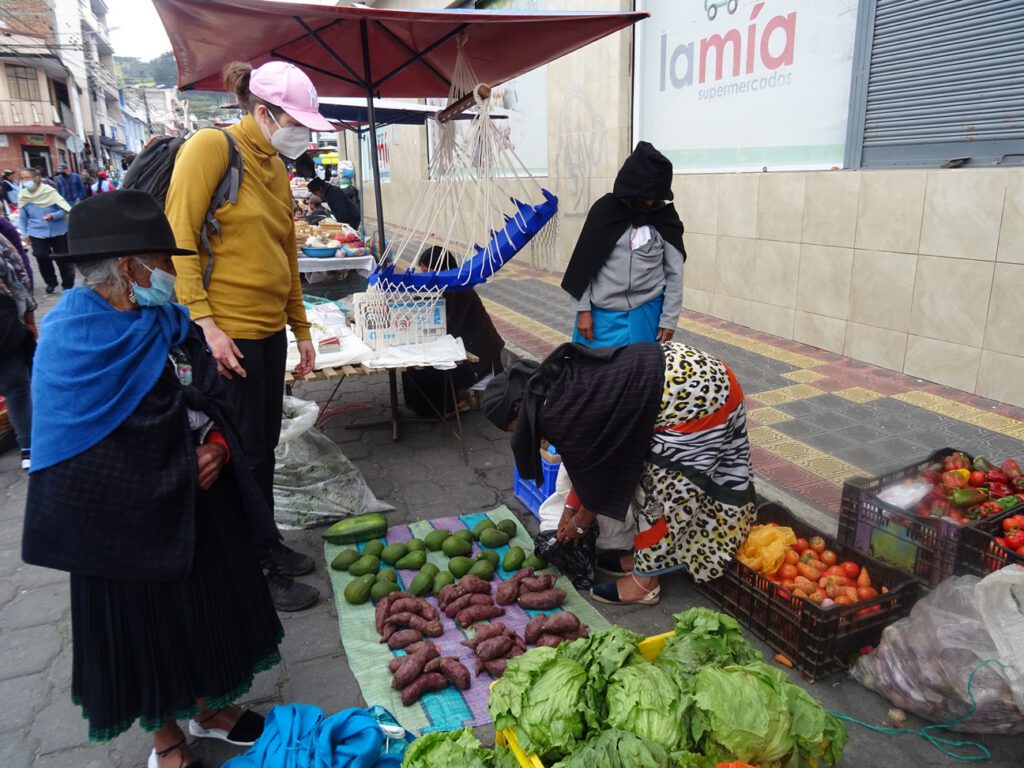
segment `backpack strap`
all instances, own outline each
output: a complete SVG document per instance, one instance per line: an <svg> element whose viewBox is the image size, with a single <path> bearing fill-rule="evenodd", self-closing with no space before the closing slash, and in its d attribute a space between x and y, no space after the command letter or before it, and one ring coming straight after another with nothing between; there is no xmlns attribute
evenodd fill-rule
<svg viewBox="0 0 1024 768"><path fill-rule="evenodd" d="M228 160L226 169L212 197L200 231L201 243L208 256L208 261L202 277L204 290L209 288L214 262L214 255L210 239L211 233L219 237L221 233L221 228L216 218L216 211L227 204L236 204L244 173L242 157L231 134L222 130L228 144Z"/></svg>

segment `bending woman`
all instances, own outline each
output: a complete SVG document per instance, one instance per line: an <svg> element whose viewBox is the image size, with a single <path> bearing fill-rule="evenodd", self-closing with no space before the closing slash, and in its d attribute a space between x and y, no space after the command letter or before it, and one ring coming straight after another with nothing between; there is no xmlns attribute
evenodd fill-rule
<svg viewBox="0 0 1024 768"><path fill-rule="evenodd" d="M196 768L176 720L192 717L191 735L251 745L263 730L263 718L230 705L252 685L254 673L278 663L282 630L250 541L269 541L277 535L269 510L247 466L225 388L202 332L182 307L170 302L175 283L171 254L182 254L156 200L142 191L113 191L84 200L71 212L68 262L77 264L87 286L68 291L43 322L32 382L32 397L53 407L37 410L32 424L33 450L22 549L25 562L69 572L73 647L71 694L89 722L89 739L106 742L138 721L155 736L147 768Z"/></svg>
<svg viewBox="0 0 1024 768"><path fill-rule="evenodd" d="M590 349L577 344L563 344L541 363L518 361L488 387L482 408L493 424L513 432L512 447L522 477L541 481L540 438L556 444L580 505L567 504L556 535L563 542L579 541L599 516L614 528L636 515L633 552L614 553L603 569L621 578L593 587L592 596L602 602L656 604L660 598L659 576L686 568L698 582L720 576L746 536L754 514L754 492L742 389L730 369L722 362L686 344L673 342Z"/></svg>

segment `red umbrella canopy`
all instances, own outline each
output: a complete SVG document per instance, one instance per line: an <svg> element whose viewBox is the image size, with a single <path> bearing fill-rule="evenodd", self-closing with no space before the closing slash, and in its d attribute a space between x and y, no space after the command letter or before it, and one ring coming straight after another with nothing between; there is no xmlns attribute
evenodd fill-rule
<svg viewBox="0 0 1024 768"><path fill-rule="evenodd" d="M310 74L320 96L365 96L368 88L377 96L392 97L448 96L460 39L466 60L483 83L498 84L558 58L646 18L649 13L551 12L525 14L463 10L414 11L269 2L262 0L153 0L171 41L179 70L179 88L222 90L221 72L225 64L236 59L251 61L255 67L274 59L292 62Z"/></svg>

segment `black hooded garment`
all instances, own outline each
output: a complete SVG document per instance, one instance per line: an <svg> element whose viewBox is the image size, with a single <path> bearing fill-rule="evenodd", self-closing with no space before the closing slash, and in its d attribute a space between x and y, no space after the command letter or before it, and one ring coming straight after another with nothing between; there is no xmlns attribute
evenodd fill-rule
<svg viewBox="0 0 1024 768"><path fill-rule="evenodd" d="M591 207L561 284L562 288L578 300L604 264L627 225L639 226L648 225L656 229L664 240L679 250L685 260L686 254L682 238L684 227L672 202L649 209L638 210L629 203L639 200L669 201L673 199L671 162L648 142L641 141L624 163L617 175L612 192L601 197Z"/></svg>

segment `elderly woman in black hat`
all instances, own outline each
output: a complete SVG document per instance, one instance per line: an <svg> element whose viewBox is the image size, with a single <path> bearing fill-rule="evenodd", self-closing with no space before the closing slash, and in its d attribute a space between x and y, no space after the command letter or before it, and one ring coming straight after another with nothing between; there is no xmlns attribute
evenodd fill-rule
<svg viewBox="0 0 1024 768"><path fill-rule="evenodd" d="M175 276L171 255L183 254L157 201L142 191L117 191L83 200L70 214L69 251L62 258L76 265L86 285L68 291L42 323L32 385L33 396L51 406L37 413L23 539L24 561L70 572L73 647L72 698L82 707L92 740L109 740L137 721L155 736L148 768L195 766L176 719L191 717L190 733L248 746L262 733L263 719L230 704L250 687L255 673L278 662L282 629L254 555L253 541L277 537L270 513L246 465L229 406L202 333L182 307L171 302Z"/></svg>
<svg viewBox="0 0 1024 768"><path fill-rule="evenodd" d="M699 582L720 576L747 535L754 513L754 495L743 391L727 364L697 349L678 342L643 342L625 346L591 349L579 344L563 344L542 362L518 361L488 385L483 404L485 415L496 425L511 432L514 456L521 477L541 481L540 442L542 437L556 445L572 486L556 535L564 543L577 542L595 524L634 533L632 550L604 552L597 557L598 569L618 579L593 586L592 596L601 602L655 605L660 599L659 577L684 568Z"/></svg>

